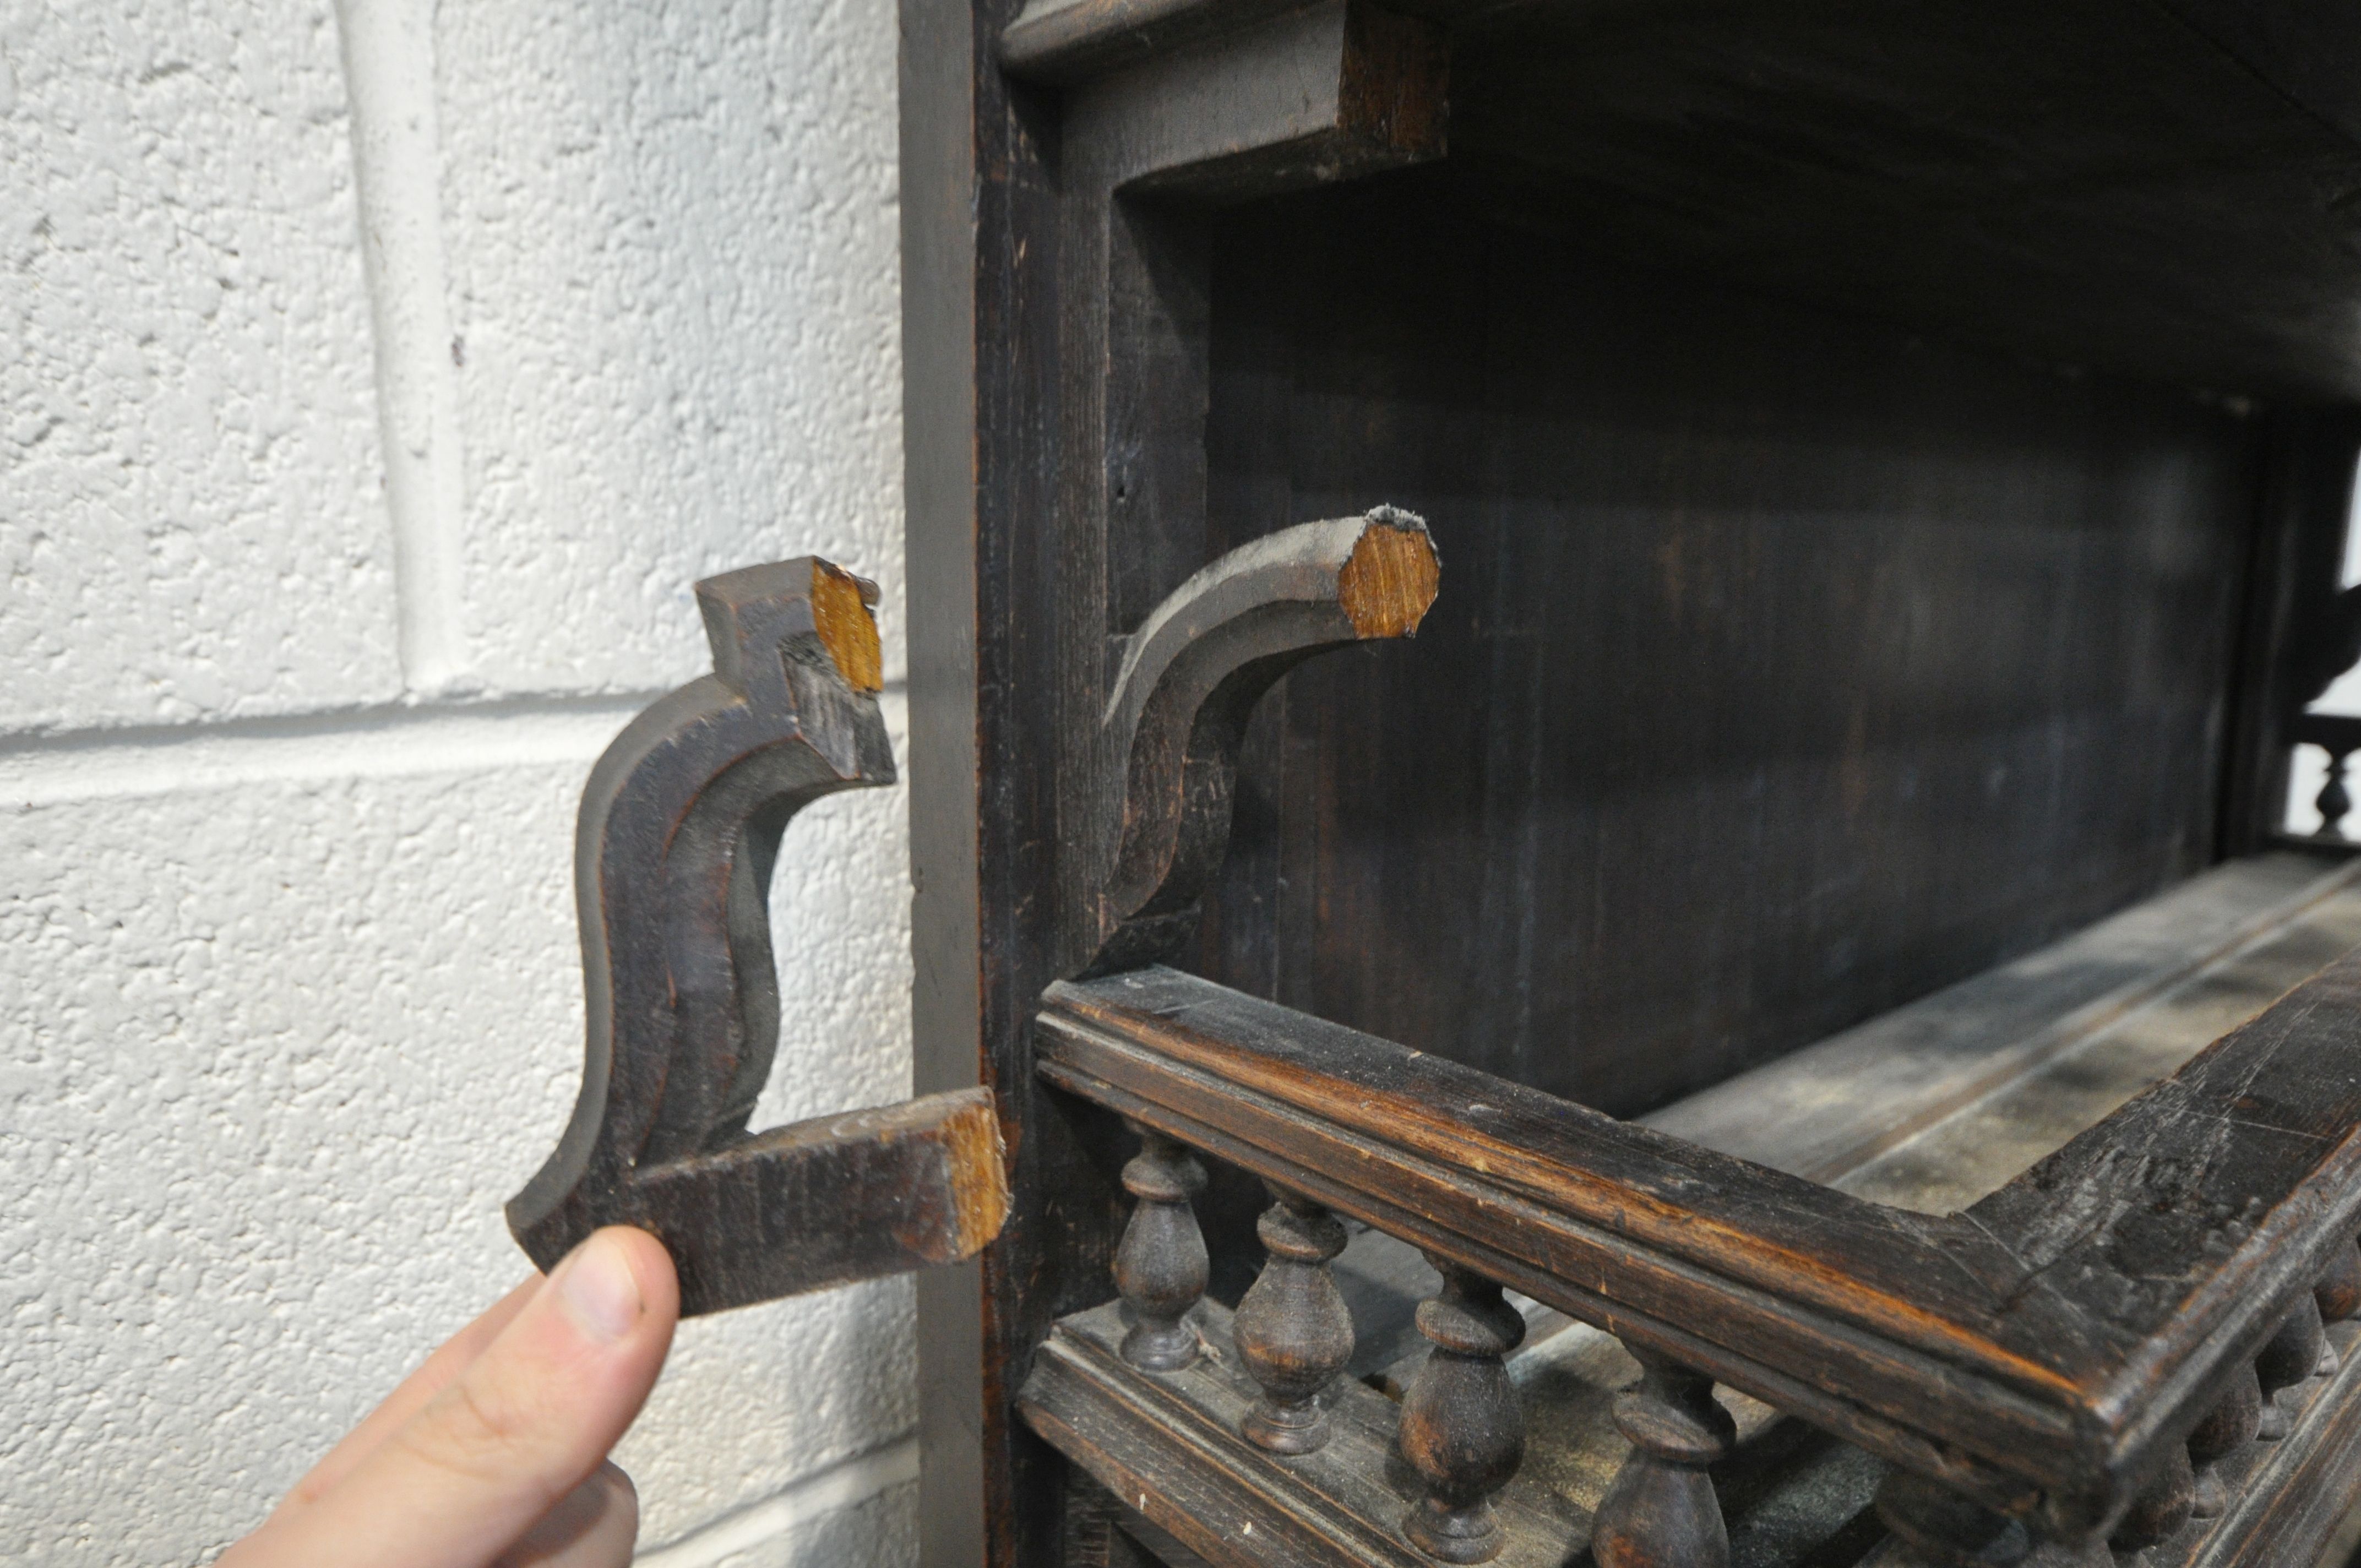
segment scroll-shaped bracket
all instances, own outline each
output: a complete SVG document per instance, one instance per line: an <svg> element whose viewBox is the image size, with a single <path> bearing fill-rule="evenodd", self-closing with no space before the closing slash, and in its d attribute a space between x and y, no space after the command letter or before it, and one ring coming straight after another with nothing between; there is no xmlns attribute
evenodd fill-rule
<svg viewBox="0 0 2361 1568"><path fill-rule="evenodd" d="M1128 642L1102 724L1102 808L1113 850L1098 911L1099 946L1084 974L1108 973L1169 959L1194 936L1202 895L1226 851L1239 751L1254 705L1283 674L1312 654L1359 641L1413 636L1439 586L1439 557L1422 518L1381 506L1364 516L1296 525L1235 549L1191 576L1153 611Z"/></svg>
<svg viewBox="0 0 2361 1568"><path fill-rule="evenodd" d="M747 1134L746 1124L769 1072L781 1014L766 907L781 834L798 809L827 794L895 782L891 749L875 696L882 683L873 584L807 556L726 574L697 585L715 670L659 699L627 727L593 768L577 817L576 876L588 1006L588 1050L580 1099L556 1151L506 1210L518 1242L545 1269L601 1224L637 1224L665 1242L678 1270L683 1314L709 1311L970 1256L996 1235L1009 1203L997 1115L988 1090L964 1091Z"/></svg>

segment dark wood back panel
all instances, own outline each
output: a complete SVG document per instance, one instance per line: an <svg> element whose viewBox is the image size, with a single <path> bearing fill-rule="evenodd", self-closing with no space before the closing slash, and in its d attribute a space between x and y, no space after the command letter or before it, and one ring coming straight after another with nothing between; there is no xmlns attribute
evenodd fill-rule
<svg viewBox="0 0 2361 1568"><path fill-rule="evenodd" d="M1636 1113L2022 952L2200 869L2213 858L2229 686L2257 482L2257 421L2186 390L2031 366L1773 299L1642 271L1488 222L1446 169L1237 210L1214 226L1208 554L1288 523L1394 502L1425 514L1444 557L1444 591L1415 643L1334 656L1293 674L1256 719L1231 854L1199 959L1209 977L1623 1115Z"/></svg>

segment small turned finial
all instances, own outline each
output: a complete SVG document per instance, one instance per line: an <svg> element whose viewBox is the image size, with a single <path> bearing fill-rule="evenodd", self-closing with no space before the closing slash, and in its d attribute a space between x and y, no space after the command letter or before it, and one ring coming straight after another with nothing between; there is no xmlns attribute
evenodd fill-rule
<svg viewBox="0 0 2361 1568"><path fill-rule="evenodd" d="M2196 1468L2192 1511L2199 1518L2214 1518L2227 1509L2227 1488L2218 1470L2219 1463L2241 1450L2257 1437L2265 1401L2252 1362L2242 1364L2234 1373L2231 1383L2187 1439L2187 1452Z"/></svg>
<svg viewBox="0 0 2361 1568"><path fill-rule="evenodd" d="M1641 1346L1626 1345L1643 1370L1641 1384L1618 1397L1614 1412L1617 1427L1633 1446L1598 1510L1593 1528L1592 1550L1599 1568L1653 1568L1676 1563L1689 1568L1723 1568L1730 1561L1727 1530L1708 1467L1729 1453L1736 1439L1733 1419L1712 1397L1712 1379Z"/></svg>
<svg viewBox="0 0 2361 1568"><path fill-rule="evenodd" d="M1327 1442L1331 1431L1318 1397L1349 1360L1355 1343L1354 1321L1327 1266L1346 1245L1345 1227L1326 1207L1272 1184L1273 1205L1259 1218L1257 1231L1269 1257L1240 1303L1232 1328L1240 1357L1263 1391L1242 1424L1245 1436L1265 1450L1284 1454L1309 1453Z"/></svg>
<svg viewBox="0 0 2361 1568"><path fill-rule="evenodd" d="M1405 1395L1398 1432L1399 1448L1421 1480L1422 1497L1403 1520L1404 1534L1419 1550L1442 1562L1465 1564L1487 1562L1501 1551L1505 1537L1488 1499L1512 1477L1523 1458L1523 1413L1503 1362L1526 1333L1523 1318L1503 1299L1501 1287L1449 1261L1429 1255L1443 1277L1443 1289L1418 1308L1417 1325L1433 1347Z"/></svg>
<svg viewBox="0 0 2361 1568"><path fill-rule="evenodd" d="M2117 1523L2109 1542L2119 1552L2134 1552L2169 1539L2187 1524L2193 1514L2197 1482L2187 1449L2180 1444L2169 1444L2157 1472Z"/></svg>
<svg viewBox="0 0 2361 1568"><path fill-rule="evenodd" d="M2284 1438L2290 1430L2290 1417L2276 1400L2280 1390L2302 1383L2317 1372L2326 1343L2320 1309L2311 1291L2301 1292L2281 1325L2256 1357L2255 1366L2263 1397L2258 1433L2260 1440L2275 1442Z"/></svg>
<svg viewBox="0 0 2361 1568"><path fill-rule="evenodd" d="M2322 819L2316 836L2330 839L2342 839L2341 822L2351 809L2352 801L2345 781L2345 774L2349 753L2331 751L2326 779L2315 800L2315 805Z"/></svg>
<svg viewBox="0 0 2361 1568"><path fill-rule="evenodd" d="M1203 1168L1186 1146L1155 1130L1131 1123L1143 1140L1140 1153L1124 1167L1123 1185L1137 1201L1117 1248L1113 1272L1116 1288L1136 1317L1120 1350L1126 1363L1146 1371L1172 1372L1192 1365L1199 1351L1198 1334L1187 1318L1202 1295L1209 1277L1208 1255L1191 1201L1207 1182Z"/></svg>

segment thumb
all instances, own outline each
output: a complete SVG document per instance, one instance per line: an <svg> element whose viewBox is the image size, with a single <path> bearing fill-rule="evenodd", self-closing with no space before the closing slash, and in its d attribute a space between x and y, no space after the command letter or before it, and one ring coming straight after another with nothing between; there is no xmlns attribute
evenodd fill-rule
<svg viewBox="0 0 2361 1568"><path fill-rule="evenodd" d="M480 1356L323 1496L274 1518L248 1545L264 1549L247 1560L234 1551L223 1563L244 1568L335 1562L346 1568L477 1568L490 1562L592 1474L637 1414L661 1370L677 1316L677 1288L671 1260L661 1244L643 1232L614 1226L596 1233L566 1257Z"/></svg>

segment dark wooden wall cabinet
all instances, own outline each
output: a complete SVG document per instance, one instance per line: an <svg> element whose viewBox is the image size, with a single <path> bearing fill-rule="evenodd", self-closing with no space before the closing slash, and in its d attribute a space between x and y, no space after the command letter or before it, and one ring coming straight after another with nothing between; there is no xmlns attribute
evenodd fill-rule
<svg viewBox="0 0 2361 1568"><path fill-rule="evenodd" d="M2319 837L2286 830L2291 757L2361 749L2361 724L2308 711L2361 647L2361 609L2340 584L2361 418L2361 6L2334 0L900 0L918 1090L989 1094L1008 1163L1007 1223L980 1257L921 1275L925 1552L931 1568L1971 1564L2305 1564L2343 1550L2361 1476L2361 910L2333 770Z"/></svg>

